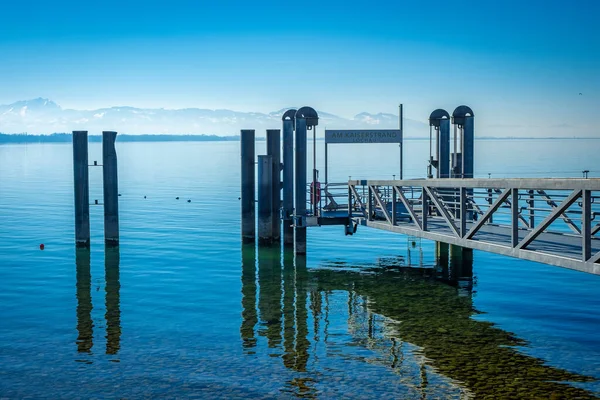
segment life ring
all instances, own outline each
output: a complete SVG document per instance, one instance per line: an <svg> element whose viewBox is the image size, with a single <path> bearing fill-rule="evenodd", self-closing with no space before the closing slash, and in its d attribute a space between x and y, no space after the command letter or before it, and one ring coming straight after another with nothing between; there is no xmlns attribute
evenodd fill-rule
<svg viewBox="0 0 600 400"><path fill-rule="evenodd" d="M310 200L311 204L319 204L321 199L321 189L320 182L312 182L310 186ZM316 192L315 190L316 187Z"/></svg>

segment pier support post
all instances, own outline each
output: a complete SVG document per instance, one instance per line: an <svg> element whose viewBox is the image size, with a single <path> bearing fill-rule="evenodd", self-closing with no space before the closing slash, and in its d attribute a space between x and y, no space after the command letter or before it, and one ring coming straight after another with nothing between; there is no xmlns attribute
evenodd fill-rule
<svg viewBox="0 0 600 400"><path fill-rule="evenodd" d="M117 132L109 131L103 131L103 179L104 207L104 222L105 244L108 246L119 246L119 222L118 199L118 180L117 157L115 147L115 143Z"/></svg>
<svg viewBox="0 0 600 400"><path fill-rule="evenodd" d="M280 216L281 202L281 139L280 141L281 131L278 129L272 129L266 131L267 147L267 155L272 156L272 225L272 233L273 241L280 242L281 222Z"/></svg>
<svg viewBox="0 0 600 400"><path fill-rule="evenodd" d="M241 229L242 243L255 243L255 238L256 225L255 216L255 130L241 130L241 221L242 225Z"/></svg>
<svg viewBox="0 0 600 400"><path fill-rule="evenodd" d="M259 245L267 245L273 243L272 201L273 196L272 171L272 157L267 155L258 155L258 231Z"/></svg>
<svg viewBox="0 0 600 400"><path fill-rule="evenodd" d="M437 258L436 256L438 266L441 270L443 278L447 278L449 275L449 244L442 242L436 242L436 246Z"/></svg>
<svg viewBox="0 0 600 400"><path fill-rule="evenodd" d="M453 245L449 245L450 249L450 280L455 281L459 281L461 277L465 277L472 276L473 258L472 249L464 248L459 246Z"/></svg>
<svg viewBox="0 0 600 400"><path fill-rule="evenodd" d="M306 240L307 236L306 227L306 204L307 182L307 127L305 118L296 114L296 146L295 169L296 178L295 197L295 213L296 217L295 224L295 253L301 255L306 254Z"/></svg>
<svg viewBox="0 0 600 400"><path fill-rule="evenodd" d="M293 153L294 143L295 109L290 109L282 116L283 124L283 240L284 246L293 246L294 242L294 231L292 217L294 205L294 157Z"/></svg>
<svg viewBox="0 0 600 400"><path fill-rule="evenodd" d="M75 214L75 239L77 247L90 247L90 229L89 206L89 189L88 156L88 131L74 131L72 135L73 145L74 190Z"/></svg>

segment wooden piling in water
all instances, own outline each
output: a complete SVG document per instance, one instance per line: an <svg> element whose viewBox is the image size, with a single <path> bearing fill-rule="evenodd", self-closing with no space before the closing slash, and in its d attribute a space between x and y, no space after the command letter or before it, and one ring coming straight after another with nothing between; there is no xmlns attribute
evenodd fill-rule
<svg viewBox="0 0 600 400"><path fill-rule="evenodd" d="M75 213L75 239L77 247L90 247L90 228L89 205L89 179L88 156L88 131L73 131L72 139L73 143L74 191Z"/></svg>
<svg viewBox="0 0 600 400"><path fill-rule="evenodd" d="M111 131L103 131L103 138L103 182L104 204L104 230L105 244L108 246L119 246L119 218L118 195L118 178L117 159L115 143L117 132Z"/></svg>
<svg viewBox="0 0 600 400"><path fill-rule="evenodd" d="M281 131L278 129L266 130L267 150L267 155L272 156L272 233L273 241L278 242L280 241L281 231L281 220L280 216L281 204L281 139L280 141Z"/></svg>
<svg viewBox="0 0 600 400"><path fill-rule="evenodd" d="M254 243L256 234L255 207L255 130L242 130L241 133L241 226L242 243Z"/></svg>
<svg viewBox="0 0 600 400"><path fill-rule="evenodd" d="M267 245L273 243L272 201L273 197L272 166L272 157L268 155L259 155L258 158L258 237L259 245Z"/></svg>

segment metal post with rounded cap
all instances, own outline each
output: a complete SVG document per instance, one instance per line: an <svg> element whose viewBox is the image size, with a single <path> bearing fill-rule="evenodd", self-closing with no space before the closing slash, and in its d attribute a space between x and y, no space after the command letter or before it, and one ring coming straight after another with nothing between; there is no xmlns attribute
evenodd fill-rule
<svg viewBox="0 0 600 400"><path fill-rule="evenodd" d="M294 242L294 231L292 218L294 206L294 138L295 116L297 110L291 109L284 113L282 117L283 133L283 210L282 214L283 218L283 240L284 246L293 246Z"/></svg>
<svg viewBox="0 0 600 400"><path fill-rule="evenodd" d="M318 114L312 107L303 107L298 109L295 115L296 127L296 172L295 213L296 218L295 223L295 253L301 255L306 254L306 227L307 205L306 199L307 189L307 130L312 129L318 124Z"/></svg>

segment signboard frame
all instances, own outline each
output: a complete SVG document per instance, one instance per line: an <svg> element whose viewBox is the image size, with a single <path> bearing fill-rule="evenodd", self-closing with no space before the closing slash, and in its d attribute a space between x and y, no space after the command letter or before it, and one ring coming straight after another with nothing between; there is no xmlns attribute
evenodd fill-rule
<svg viewBox="0 0 600 400"><path fill-rule="evenodd" d="M325 188L328 183L328 148L329 144L375 144L398 143L400 150L400 170L399 179L403 180L403 105L399 104L399 129L391 129L341 130L325 130Z"/></svg>

